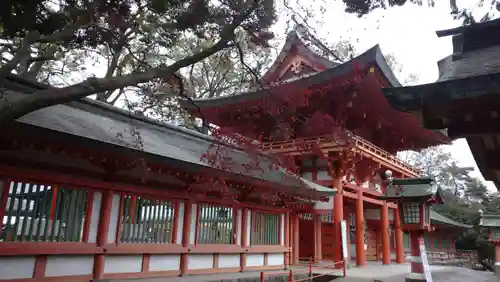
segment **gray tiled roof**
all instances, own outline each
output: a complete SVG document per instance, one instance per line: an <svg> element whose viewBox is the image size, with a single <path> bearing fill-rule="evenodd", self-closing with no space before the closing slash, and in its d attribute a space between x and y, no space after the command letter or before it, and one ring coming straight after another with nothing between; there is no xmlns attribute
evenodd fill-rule
<svg viewBox="0 0 500 282"><path fill-rule="evenodd" d="M455 61L453 58L453 54L443 59L438 62L439 74L438 82L447 81L451 80L497 73L500 73L500 46L491 46L493 47L466 52L457 57L455 55Z"/></svg>
<svg viewBox="0 0 500 282"><path fill-rule="evenodd" d="M124 110L96 101L88 99L84 99L70 103L49 107L28 114L19 119L20 122L77 136L141 151L196 166L209 167L209 164L200 157L208 151L210 146L219 142L212 137L179 127L158 122L152 119L132 114ZM270 169L271 158L263 154L250 155L238 148L218 143L225 148L234 163L231 167L231 172L271 182L283 186L313 190L323 196L331 196L335 190L318 185L301 178L287 174L281 169ZM35 91L35 87L47 87L31 83L20 83L20 79L14 77L0 83L2 87L26 93ZM260 158L262 171L244 169L244 165L249 163L250 159L257 156ZM139 147L136 133L140 133L142 143Z"/></svg>
<svg viewBox="0 0 500 282"><path fill-rule="evenodd" d="M431 221L433 221L444 224L449 225L455 226L468 229L474 227L471 225L469 225L458 222L446 217L431 209L430 211L430 215Z"/></svg>

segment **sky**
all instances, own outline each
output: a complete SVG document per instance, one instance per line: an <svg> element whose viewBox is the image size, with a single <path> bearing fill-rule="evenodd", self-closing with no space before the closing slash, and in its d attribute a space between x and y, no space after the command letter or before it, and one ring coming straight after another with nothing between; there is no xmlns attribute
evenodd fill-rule
<svg viewBox="0 0 500 282"><path fill-rule="evenodd" d="M408 4L402 7L393 8L375 11L361 19L355 16L345 13L342 0L328 1L324 7L326 12L323 17L315 16L319 21L308 22L314 35L331 43L341 40L351 40L358 52L363 52L378 43L384 54L392 53L403 68L403 73L398 77L402 82L409 74L415 74L419 79L418 83L430 83L436 81L438 77L437 61L451 54L452 50L451 37L438 38L435 31L457 27L461 25L460 21L454 20L450 14L449 1L436 1L436 7L419 6ZM465 139L458 139L446 148L461 165L475 167L474 176L484 179L478 169L471 152ZM460 0L456 2L461 7L473 8L473 15L479 18L487 12L488 8L479 8L472 6L477 2L470 0ZM277 31L282 30L284 18L281 18L277 25ZM488 181L487 186L492 191L496 191L494 184Z"/></svg>

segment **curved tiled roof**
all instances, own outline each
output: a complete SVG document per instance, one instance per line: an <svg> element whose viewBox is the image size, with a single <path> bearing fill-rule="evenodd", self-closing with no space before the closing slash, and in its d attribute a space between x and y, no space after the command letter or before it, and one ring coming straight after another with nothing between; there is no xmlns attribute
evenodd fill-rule
<svg viewBox="0 0 500 282"><path fill-rule="evenodd" d="M220 97L212 99L205 99L195 100L195 105L189 101L185 100L181 101L181 106L188 109L223 106L240 103L261 98L269 94L269 89L277 89L281 87L293 87L298 95L302 94L300 90L306 90L312 85L326 83L339 76L346 75L355 71L356 68L362 68L372 64L376 65L381 73L385 76L387 80L392 87L399 87L401 85L387 63L382 53L379 45L375 45L367 51L347 62L335 66L302 79L281 84L277 86L267 88L249 92L245 92L229 96Z"/></svg>
<svg viewBox="0 0 500 282"><path fill-rule="evenodd" d="M434 221L443 224L455 226L468 229L474 227L471 225L469 225L458 222L446 217L431 209L430 213L431 221Z"/></svg>
<svg viewBox="0 0 500 282"><path fill-rule="evenodd" d="M30 113L18 119L19 122L84 138L95 140L100 142L120 146L132 150L140 150L146 153L162 157L178 165L197 167L210 167L206 161L201 159L202 155L206 153L212 144L217 143L228 149L235 165L230 172L236 175L240 174L286 187L294 187L293 191L300 190L295 188L303 188L313 190L316 196L331 196L336 190L320 186L302 178L285 173L283 169L270 169L271 157L264 154L260 155L262 171L250 170L244 168L243 164L247 164L252 156L239 148L221 143L212 137L187 129L164 123L117 108L104 103L89 99L84 99L69 103L41 109ZM10 77L0 82L0 87L8 90L13 95L27 94L49 86L25 80L14 76ZM142 140L141 148L138 148L135 132L139 132Z"/></svg>

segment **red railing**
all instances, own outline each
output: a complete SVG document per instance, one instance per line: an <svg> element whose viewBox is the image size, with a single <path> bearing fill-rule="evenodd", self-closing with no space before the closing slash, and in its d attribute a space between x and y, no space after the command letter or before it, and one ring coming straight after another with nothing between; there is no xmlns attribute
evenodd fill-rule
<svg viewBox="0 0 500 282"><path fill-rule="evenodd" d="M377 162L382 163L394 170L403 172L414 177L420 175L421 172L416 168L403 161L394 155L366 140L349 132L345 132L344 134L336 135L329 135L310 137L305 137L281 141L264 142L261 144L262 150L272 153L280 153L290 155L298 155L316 149L326 152L337 151L345 149L351 149L360 153L365 156L370 158Z"/></svg>
<svg viewBox="0 0 500 282"><path fill-rule="evenodd" d="M311 280L312 281L313 279L332 274L338 271L333 271L325 273L318 274L313 276L314 268L327 269L336 269L338 265L342 266L343 276L346 277L347 268L345 261L341 261L335 262L331 265L319 266L315 266L311 257L308 262L308 268L303 270L292 270L290 267L289 271L284 271L274 272L270 273L260 272L260 282L264 282L266 277L278 276L282 276L288 274L288 282L298 282ZM293 275L298 274L302 274L307 272L308 277L303 278L294 280Z"/></svg>

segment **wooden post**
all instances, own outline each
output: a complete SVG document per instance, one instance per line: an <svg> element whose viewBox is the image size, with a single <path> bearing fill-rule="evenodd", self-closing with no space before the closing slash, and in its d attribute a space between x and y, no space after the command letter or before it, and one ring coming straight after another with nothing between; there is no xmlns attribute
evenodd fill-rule
<svg viewBox="0 0 500 282"><path fill-rule="evenodd" d="M396 263L399 264L403 264L404 262L404 253L403 236L403 232L401 224L400 212L398 208L393 210L394 218L394 224L395 228L394 228L396 243Z"/></svg>
<svg viewBox="0 0 500 282"><path fill-rule="evenodd" d="M297 213L293 213L292 222L292 227L293 225L292 232L293 232L291 237L292 239L292 245L293 255L291 264L294 265L298 264L299 260L299 217Z"/></svg>
<svg viewBox="0 0 500 282"><path fill-rule="evenodd" d="M321 250L321 219L319 214L314 214L314 247L314 260L316 263L320 261L322 257Z"/></svg>
<svg viewBox="0 0 500 282"><path fill-rule="evenodd" d="M410 276L405 280L408 281L416 282L419 281L426 281L424 274L424 270L421 257L420 249L420 245L425 243L422 236L422 231L413 231L409 234L411 245L411 255L410 259L411 267L411 271Z"/></svg>
<svg viewBox="0 0 500 282"><path fill-rule="evenodd" d="M389 226L388 210L388 206L387 202L384 202L383 206L381 208L381 226L382 252L382 256L383 264L386 265L391 263L390 250Z"/></svg>
<svg viewBox="0 0 500 282"><path fill-rule="evenodd" d="M497 241L497 243L495 243L495 265L494 270L497 277L500 277L500 245Z"/></svg>
<svg viewBox="0 0 500 282"><path fill-rule="evenodd" d="M185 248L189 246L190 242L190 233L192 232L191 227L191 220L193 209L192 210L193 203L190 201L185 201L184 204L183 228L182 235L182 244ZM181 276L187 275L188 271L188 253L183 253L181 254L180 263L180 268Z"/></svg>
<svg viewBox="0 0 500 282"><path fill-rule="evenodd" d="M342 261L342 246L341 222L343 219L344 214L343 211L343 195L342 174L338 171L332 173L332 177L333 181L332 184L333 188L337 189L337 193L334 198L334 204L333 211L335 232L334 241L335 239L334 246L334 252L333 257L335 262Z"/></svg>
<svg viewBox="0 0 500 282"><path fill-rule="evenodd" d="M113 192L110 189L102 193L102 197L100 210L100 214L98 226L98 231L96 241L98 247L104 247L107 243L109 228L112 205ZM93 279L96 280L101 280L103 276L104 272L104 254L97 254L94 256Z"/></svg>
<svg viewBox="0 0 500 282"><path fill-rule="evenodd" d="M247 243L248 239L248 232L247 234L248 228L248 216L249 212L248 208L243 208L242 213L241 237L241 245L244 249L248 247ZM245 271L246 263L246 253L241 253L240 256L240 270L241 272Z"/></svg>
<svg viewBox="0 0 500 282"><path fill-rule="evenodd" d="M359 191L357 196L356 203L355 215L356 249L356 263L358 266L362 266L366 264L365 251L364 247L365 243L364 237L365 237L364 223L363 202L363 196L362 191Z"/></svg>

